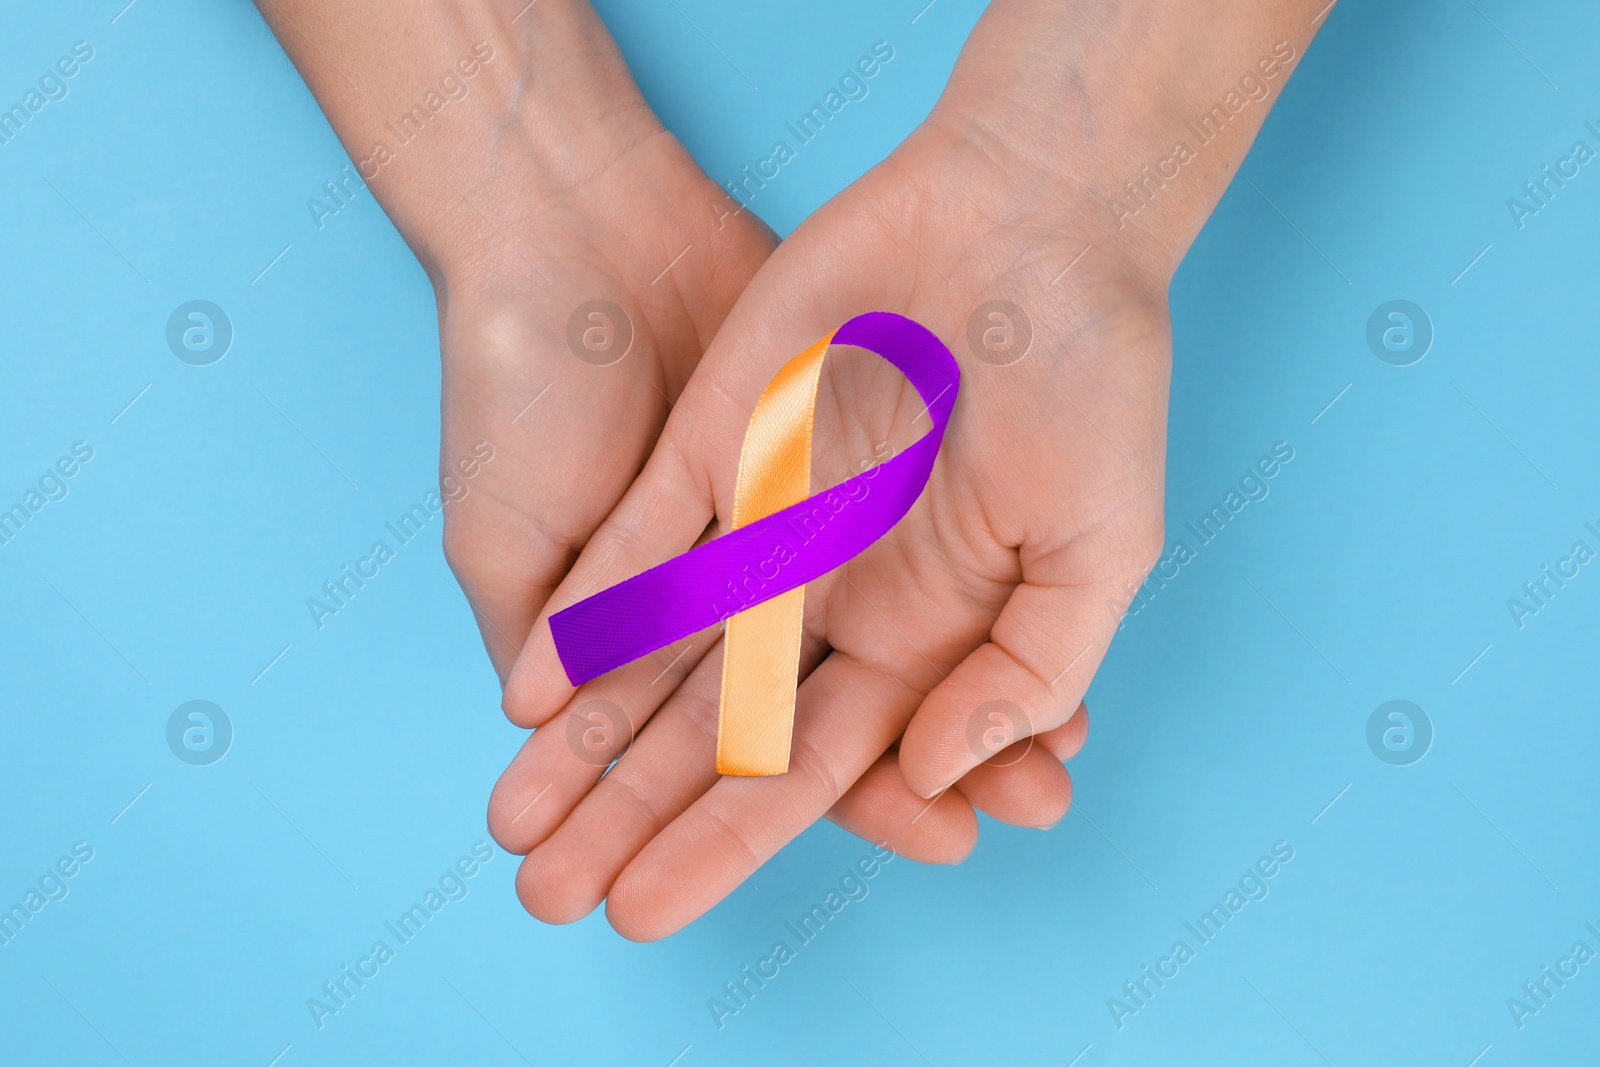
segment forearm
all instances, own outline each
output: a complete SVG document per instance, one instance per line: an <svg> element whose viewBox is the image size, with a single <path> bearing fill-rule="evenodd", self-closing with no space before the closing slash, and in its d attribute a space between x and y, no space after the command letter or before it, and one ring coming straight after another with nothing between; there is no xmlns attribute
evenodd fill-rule
<svg viewBox="0 0 1600 1067"><path fill-rule="evenodd" d="M935 115L938 121L960 123L1042 177L1071 187L1091 226L1157 274L1169 277L1231 180L1265 118L1316 31L1317 2L1267 0L995 0L968 40Z"/></svg>
<svg viewBox="0 0 1600 1067"><path fill-rule="evenodd" d="M261 12L310 88L352 160L352 169L377 197L437 283L440 269L509 224L499 213L535 210L541 194L556 196L617 153L617 145L648 136L658 125L639 95L606 29L587 2L526 4L526 0L464 0L396 5L386 0L350 0L336 5L313 0L257 0Z"/></svg>

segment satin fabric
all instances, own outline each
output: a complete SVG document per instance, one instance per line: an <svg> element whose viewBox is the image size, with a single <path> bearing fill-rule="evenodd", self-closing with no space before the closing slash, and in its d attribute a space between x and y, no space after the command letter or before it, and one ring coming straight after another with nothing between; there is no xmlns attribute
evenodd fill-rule
<svg viewBox="0 0 1600 1067"><path fill-rule="evenodd" d="M889 531L911 508L927 483L959 390L960 370L948 349L930 331L906 317L878 311L857 316L784 365L758 399L742 448L730 532L554 614L549 621L557 653L573 686L723 621L728 621L718 734L717 769L722 774L757 776L787 771L797 682L805 584L845 563ZM808 497L815 399L822 366L830 342L872 350L900 369L928 407L931 429L893 458L824 492Z"/></svg>

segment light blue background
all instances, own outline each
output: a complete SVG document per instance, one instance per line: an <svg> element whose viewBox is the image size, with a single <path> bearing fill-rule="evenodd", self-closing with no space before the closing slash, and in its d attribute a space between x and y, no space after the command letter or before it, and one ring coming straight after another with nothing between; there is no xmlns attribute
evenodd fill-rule
<svg viewBox="0 0 1600 1067"><path fill-rule="evenodd" d="M96 56L0 155L0 507L9 507L78 439L96 456L0 555L0 905L10 905L79 839L95 857L0 954L0 1062L88 1064L609 1063L1027 1063L1518 1064L1590 1061L1600 1034L1600 964L1590 964L1519 1032L1505 1002L1600 922L1600 862L1594 829L1600 566L1590 565L1519 631L1505 601L1600 522L1595 325L1600 169L1590 165L1519 232L1504 203L1600 119L1600 11L1576 0L1347 0L1331 13L1235 183L1175 282L1169 541L1281 439L1296 458L1124 631L1090 693L1095 729L1074 768L1076 812L1046 834L985 823L977 853L955 870L895 862L720 1032L705 1005L869 850L829 824L811 829L708 917L662 944L625 943L597 915L568 928L543 927L520 911L503 852L320 1032L305 1005L479 839L489 785L517 747L465 604L441 559L438 521L321 633L303 602L434 485L437 441L437 327L425 277L369 195L316 231L304 204L347 160L274 38L243 0L137 1L9 4L0 13L0 100L9 105L80 38ZM762 213L782 232L894 146L929 108L982 5L968 0L876 4L613 0L602 5L653 103L716 178L730 178L878 38L896 47L896 61L762 196ZM1106 1004L1280 839L1296 851L1270 887L1120 1030ZM237 333L228 357L202 369L175 360L163 337L173 307L202 296L227 308ZM1427 358L1405 369L1379 362L1364 342L1368 313L1392 297L1418 302L1437 330ZM224 706L237 733L226 759L201 769L175 760L163 736L172 709L198 697ZM1367 716L1396 697L1425 708L1436 735L1422 762L1393 768L1367 749Z"/></svg>

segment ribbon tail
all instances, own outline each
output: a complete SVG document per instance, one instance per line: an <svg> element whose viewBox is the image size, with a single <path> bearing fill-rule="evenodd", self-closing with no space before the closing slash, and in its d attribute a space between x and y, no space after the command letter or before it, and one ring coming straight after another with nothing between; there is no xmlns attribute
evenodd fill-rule
<svg viewBox="0 0 1600 1067"><path fill-rule="evenodd" d="M805 589L803 585L728 619L724 640L724 659L717 741L716 768L719 774L741 776L768 776L786 773L789 761L797 687Z"/></svg>

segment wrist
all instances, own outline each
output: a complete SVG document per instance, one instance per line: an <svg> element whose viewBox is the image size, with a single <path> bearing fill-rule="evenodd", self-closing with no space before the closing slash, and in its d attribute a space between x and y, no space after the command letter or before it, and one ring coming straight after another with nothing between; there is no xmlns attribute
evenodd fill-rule
<svg viewBox="0 0 1600 1067"><path fill-rule="evenodd" d="M418 137L415 157L386 168L372 186L437 283L445 273L459 274L483 260L513 259L525 268L534 252L521 238L537 228L558 229L608 172L662 137L664 129L644 101L603 25L587 4L530 7L516 24L496 4L497 18L462 28L452 46L484 57L471 92L428 144ZM400 134L398 123L391 121L379 131Z"/></svg>
<svg viewBox="0 0 1600 1067"><path fill-rule="evenodd" d="M1163 297L1182 254L1172 251L1187 240L1183 234L1184 218L1175 211L1145 213L1134 225L1120 226L1109 200L1103 176L1128 165L1118 161L1136 157L1130 146L1106 137L1097 141L1092 158L1085 148L1059 147L1031 140L1029 125L1013 133L1006 119L958 100L944 100L904 148L921 156L906 172L935 170L946 176L963 175L956 184L965 197L983 205L981 211L960 213L978 228L969 237L978 242L997 231L1034 235L1040 253L1063 268L1093 248L1093 261L1078 269L1074 280L1081 280L1088 271ZM946 180L946 191L922 188L920 198L931 208L950 199Z"/></svg>
<svg viewBox="0 0 1600 1067"><path fill-rule="evenodd" d="M1053 184L1086 218L1097 247L1117 246L1165 284L1239 167L1265 117L1316 30L1286 3L1233 0L1173 0L1156 9L1122 0L1066 5L1049 0L994 0L973 32L932 119L981 143L985 151L1001 153L1039 181Z"/></svg>
<svg viewBox="0 0 1600 1067"><path fill-rule="evenodd" d="M391 8L387 0L351 0L335 7L308 0L274 0L261 8L321 106L362 180L381 204L438 286L448 265L526 220L529 212L593 176L661 129L636 88L604 25L586 2L529 5L508 0L465 0Z"/></svg>

